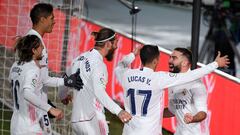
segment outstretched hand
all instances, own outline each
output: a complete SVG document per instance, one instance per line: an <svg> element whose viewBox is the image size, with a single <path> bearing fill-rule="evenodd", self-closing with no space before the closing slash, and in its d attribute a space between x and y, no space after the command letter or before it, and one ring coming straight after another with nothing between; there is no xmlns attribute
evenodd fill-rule
<svg viewBox="0 0 240 135"><path fill-rule="evenodd" d="M65 86L75 88L77 90L78 90L82 89L84 84L83 83L83 82L80 76L80 69L78 69L76 73L70 75L69 78L65 73L64 78L64 84Z"/></svg>
<svg viewBox="0 0 240 135"><path fill-rule="evenodd" d="M226 55L222 57L221 58L221 53L222 52L218 51L218 54L215 60L218 64L219 67L228 67L228 64L230 64L229 60L227 55Z"/></svg>

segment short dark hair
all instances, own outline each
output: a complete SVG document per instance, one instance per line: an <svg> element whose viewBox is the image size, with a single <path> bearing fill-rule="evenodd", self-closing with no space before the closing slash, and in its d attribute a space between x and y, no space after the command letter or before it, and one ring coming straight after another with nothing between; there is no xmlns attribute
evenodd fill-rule
<svg viewBox="0 0 240 135"><path fill-rule="evenodd" d="M115 35L115 31L111 30L113 29L105 28L103 28L98 31L100 32L92 32L92 35L96 38L94 38L96 42L95 41L95 46L100 46L100 47L107 41L114 41L116 36Z"/></svg>
<svg viewBox="0 0 240 135"><path fill-rule="evenodd" d="M18 64L22 64L22 63L31 61L32 59L33 54L32 49L35 48L35 49L39 47L41 43L41 40L35 35L29 35L22 37L18 39L15 46L15 50L17 51L19 59Z"/></svg>
<svg viewBox="0 0 240 135"><path fill-rule="evenodd" d="M183 48L177 47L179 48L176 48L173 50L181 52L183 56L185 56L188 60L191 65L192 61L192 53L189 49Z"/></svg>
<svg viewBox="0 0 240 135"><path fill-rule="evenodd" d="M41 17L45 17L46 18L52 14L53 12L53 6L51 4L43 3L38 3L40 4L36 4L31 10L30 15L31 20L33 24L38 24L38 21L39 23Z"/></svg>
<svg viewBox="0 0 240 135"><path fill-rule="evenodd" d="M150 63L156 58L158 58L160 53L158 47L154 45L144 45L142 49L140 51L140 58L143 65Z"/></svg>

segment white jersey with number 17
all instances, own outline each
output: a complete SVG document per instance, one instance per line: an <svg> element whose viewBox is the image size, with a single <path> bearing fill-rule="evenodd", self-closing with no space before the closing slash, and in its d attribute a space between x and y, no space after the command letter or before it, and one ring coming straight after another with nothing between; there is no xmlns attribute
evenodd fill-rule
<svg viewBox="0 0 240 135"><path fill-rule="evenodd" d="M218 63L214 62L203 68L198 69L184 74L180 73L181 74L174 74L167 72L154 72L152 69L144 67L143 69L130 69L126 67L134 60L134 55L132 53L123 58L123 59L119 64L115 70L116 75L119 82L123 87L124 91L124 104L126 111L130 112L133 116L132 120L131 120L126 124L124 124L123 134L130 135L157 135L161 134L161 130L162 126L160 121L162 116L160 106L161 106L160 102L162 98L162 93L164 88L170 87L185 83L199 78L212 71L217 68L217 64Z"/></svg>

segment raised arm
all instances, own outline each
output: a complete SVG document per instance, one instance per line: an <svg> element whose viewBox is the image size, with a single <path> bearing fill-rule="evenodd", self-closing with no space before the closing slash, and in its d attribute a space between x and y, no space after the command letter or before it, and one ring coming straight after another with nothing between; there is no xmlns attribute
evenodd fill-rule
<svg viewBox="0 0 240 135"><path fill-rule="evenodd" d="M161 82L160 87L163 88L171 87L182 84L192 81L193 81L202 77L207 74L208 74L213 71L217 68L220 67L224 67L228 65L230 63L228 58L227 57L227 56L220 57L220 51L214 62L211 63L204 67L196 69L186 73L177 73L179 74L165 72L165 73L160 74L160 80L164 80L162 81Z"/></svg>
<svg viewBox="0 0 240 135"><path fill-rule="evenodd" d="M136 55L137 57L138 53L139 55L140 49L143 47L139 45L139 46L136 47L133 52L123 57L123 59L119 62L117 66L114 70L115 73L118 81L121 83L123 73L127 70L130 64L134 61Z"/></svg>
<svg viewBox="0 0 240 135"><path fill-rule="evenodd" d="M121 81L123 76L122 76L124 72L128 69L128 66L132 63L135 58L135 55L132 53L129 54L123 57L123 59L119 62L117 66L114 70L116 76L118 81L121 83L122 83Z"/></svg>

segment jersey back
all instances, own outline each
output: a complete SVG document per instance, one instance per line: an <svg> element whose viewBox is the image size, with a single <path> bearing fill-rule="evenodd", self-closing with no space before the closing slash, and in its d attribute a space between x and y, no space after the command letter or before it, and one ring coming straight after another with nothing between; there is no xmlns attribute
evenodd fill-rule
<svg viewBox="0 0 240 135"><path fill-rule="evenodd" d="M22 65L19 65L15 62L11 68L9 78L11 85L13 97L14 107L13 115L11 121L11 133L15 133L33 132L34 131L38 132L42 131L39 125L39 120L40 118L38 112L38 108L37 108L26 100L24 98L23 91L24 93L24 88L29 87L34 87L38 84L39 78L39 70L38 68L33 61ZM35 91L36 93L37 95L37 91ZM30 130L31 130L33 131L29 131Z"/></svg>
<svg viewBox="0 0 240 135"><path fill-rule="evenodd" d="M134 134L147 135L145 134L157 135L161 134L161 129L160 131L161 125L160 118L161 116L160 111L161 106L160 102L162 97L163 97L163 91L157 86L159 86L156 78L156 74L154 74L154 72L149 69L143 68L145 69L130 69L124 73L123 78L127 78L121 82L124 89L124 104L126 111L130 112L131 113L133 117L129 123L125 124L123 134Z"/></svg>

